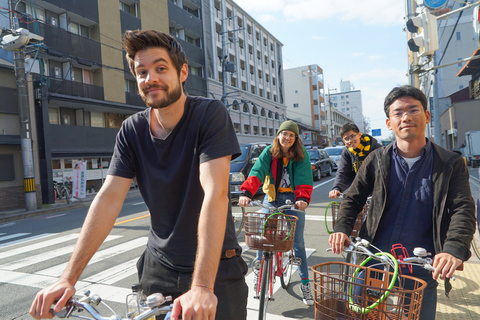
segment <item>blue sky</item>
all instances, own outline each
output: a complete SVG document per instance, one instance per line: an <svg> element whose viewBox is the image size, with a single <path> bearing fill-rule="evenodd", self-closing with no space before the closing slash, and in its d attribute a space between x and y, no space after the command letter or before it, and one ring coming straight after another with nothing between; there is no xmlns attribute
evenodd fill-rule
<svg viewBox="0 0 480 320"><path fill-rule="evenodd" d="M389 137L391 132L386 129L383 107L383 99L394 86L407 84L408 60L407 42L404 28L405 2L400 0L234 0L241 7L283 44L284 69L313 64L319 65L324 71L325 88L339 88L340 80L350 80L356 90L362 90L363 115L370 119L371 129L381 129L383 138Z"/></svg>

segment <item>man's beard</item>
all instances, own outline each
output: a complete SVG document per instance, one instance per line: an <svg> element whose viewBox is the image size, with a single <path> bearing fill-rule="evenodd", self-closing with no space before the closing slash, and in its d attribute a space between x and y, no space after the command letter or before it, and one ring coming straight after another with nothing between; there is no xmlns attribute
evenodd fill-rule
<svg viewBox="0 0 480 320"><path fill-rule="evenodd" d="M159 109L167 107L179 100L182 94L181 85L179 82L179 85L171 91L165 91L166 97L154 100L147 97L146 92L147 91L152 88L158 88L163 90L167 90L169 88L165 86L156 85L150 86L144 89L145 91L140 91L140 95L142 99L146 104L148 106L155 109Z"/></svg>

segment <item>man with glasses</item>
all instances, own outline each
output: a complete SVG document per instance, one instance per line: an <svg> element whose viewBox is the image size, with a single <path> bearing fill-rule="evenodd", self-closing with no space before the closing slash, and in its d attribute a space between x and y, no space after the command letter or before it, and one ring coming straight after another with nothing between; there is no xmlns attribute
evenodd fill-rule
<svg viewBox="0 0 480 320"><path fill-rule="evenodd" d="M346 123L341 129L340 134L347 147L342 152L338 167L334 184L331 191L329 193L329 197L334 199L351 186L357 172L364 160L370 152L382 146L376 139L366 134L362 134L356 124L352 123Z"/></svg>
<svg viewBox="0 0 480 320"><path fill-rule="evenodd" d="M350 243L348 236L351 232L358 213L362 208L370 194L372 195L367 218L362 227L359 236L368 240L382 251L395 252L391 246L401 244L412 257L414 247L423 247L433 255L435 271L431 273L420 267L414 267L412 271L402 267L402 272L424 280L427 284L423 297L420 320L435 319L437 296L437 278L445 279L446 294L451 287L449 280L459 266L471 257L470 246L475 230L475 206L469 184L469 175L464 159L456 153L445 149L430 141L425 134L426 124L431 122L431 115L427 108L427 97L418 89L411 86L395 87L385 98L384 106L387 128L395 133L396 139L391 145L374 150L364 162L350 188L345 195L340 208L339 217L329 240L333 253L341 253L344 246Z"/></svg>

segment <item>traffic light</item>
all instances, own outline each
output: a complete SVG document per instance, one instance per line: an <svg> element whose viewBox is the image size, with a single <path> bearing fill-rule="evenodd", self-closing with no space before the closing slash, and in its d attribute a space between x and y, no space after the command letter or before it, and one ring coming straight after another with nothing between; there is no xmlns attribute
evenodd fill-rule
<svg viewBox="0 0 480 320"><path fill-rule="evenodd" d="M436 16L425 10L420 14L408 20L406 25L407 29L412 35L411 39L408 40L408 46L412 52L417 52L419 57L421 57L433 54L439 48L438 41L437 20Z"/></svg>

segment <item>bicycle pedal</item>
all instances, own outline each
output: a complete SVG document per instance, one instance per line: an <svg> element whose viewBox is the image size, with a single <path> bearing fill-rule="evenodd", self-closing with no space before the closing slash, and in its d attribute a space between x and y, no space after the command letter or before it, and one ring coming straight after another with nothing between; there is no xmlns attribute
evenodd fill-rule
<svg viewBox="0 0 480 320"><path fill-rule="evenodd" d="M267 300L271 301L275 301L276 300L272 297L271 297Z"/></svg>
<svg viewBox="0 0 480 320"><path fill-rule="evenodd" d="M296 266L300 266L302 263L302 259L300 258L295 257L291 259L291 264Z"/></svg>

